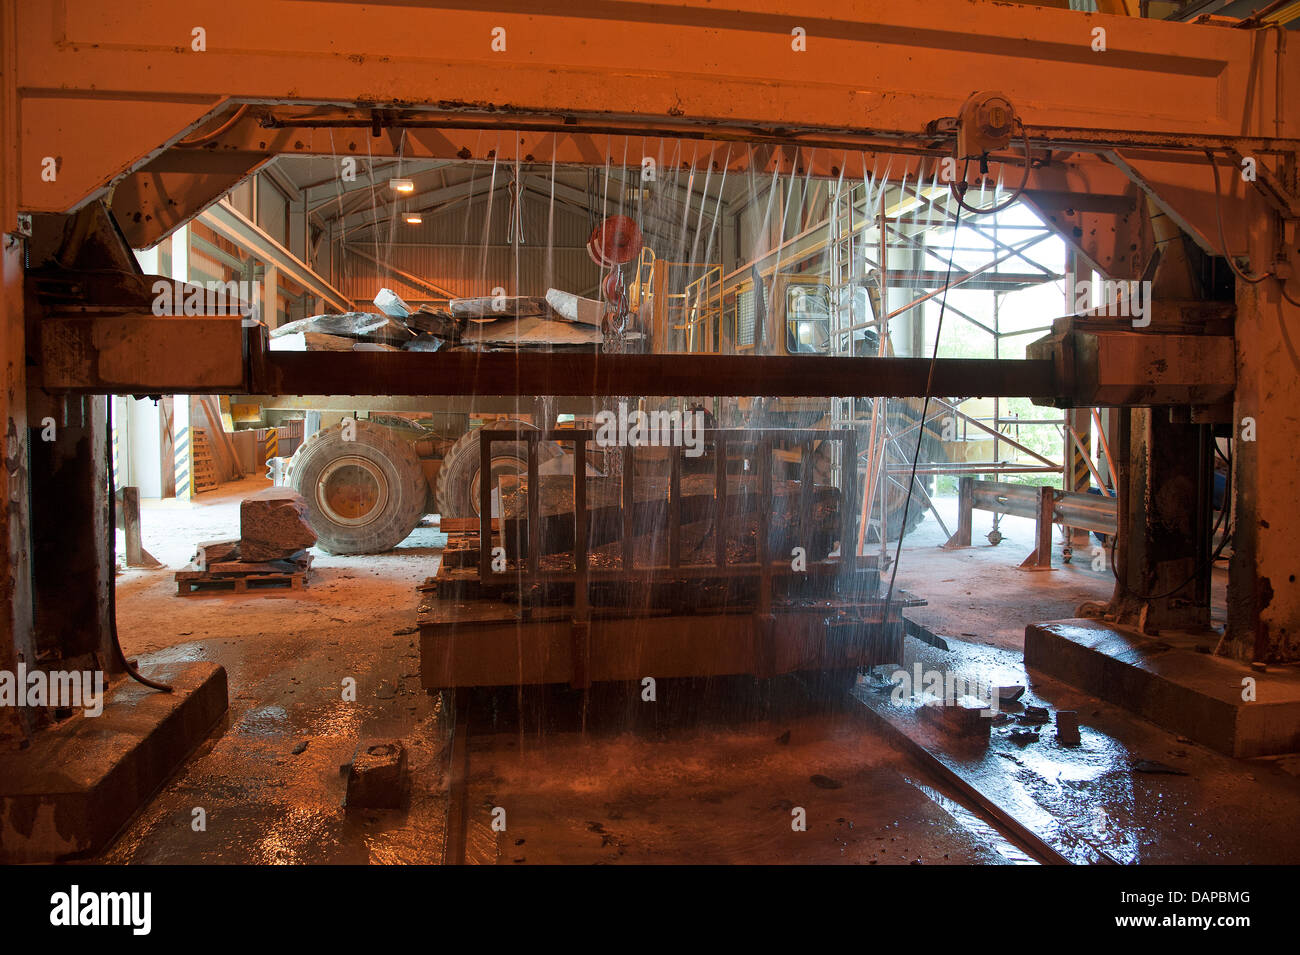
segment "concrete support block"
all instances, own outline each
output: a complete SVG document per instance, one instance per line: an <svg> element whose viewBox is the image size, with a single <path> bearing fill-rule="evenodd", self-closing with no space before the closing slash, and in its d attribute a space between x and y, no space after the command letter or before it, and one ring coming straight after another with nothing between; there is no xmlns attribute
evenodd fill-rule
<svg viewBox="0 0 1300 955"><path fill-rule="evenodd" d="M1300 752L1300 674L1292 668L1270 668L1262 673L1239 661L1196 651L1194 640L1163 633L1158 640L1087 618L1035 624L1026 628L1025 659L1027 667L1062 681L1145 718L1167 730L1187 737L1230 756L1242 758Z"/></svg>
<svg viewBox="0 0 1300 955"><path fill-rule="evenodd" d="M227 709L227 683L225 669L207 661L160 665L143 669L146 676L174 686L172 694L153 690L123 676L105 688L107 699L99 717L80 714L36 733L27 749L0 752L0 863L50 862L87 856L102 850L218 724Z"/></svg>

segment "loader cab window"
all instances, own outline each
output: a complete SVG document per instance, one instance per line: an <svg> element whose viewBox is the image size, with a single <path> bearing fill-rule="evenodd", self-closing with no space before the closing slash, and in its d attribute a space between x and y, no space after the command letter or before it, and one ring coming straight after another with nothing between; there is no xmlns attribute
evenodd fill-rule
<svg viewBox="0 0 1300 955"><path fill-rule="evenodd" d="M791 285L786 288L785 303L787 352L793 354L820 354L828 351L830 340L830 291L825 285Z"/></svg>

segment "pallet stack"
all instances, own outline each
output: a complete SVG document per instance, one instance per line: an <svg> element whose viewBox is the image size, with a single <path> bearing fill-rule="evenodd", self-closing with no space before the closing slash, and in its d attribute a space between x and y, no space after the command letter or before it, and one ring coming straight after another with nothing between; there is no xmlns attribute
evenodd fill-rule
<svg viewBox="0 0 1300 955"><path fill-rule="evenodd" d="M287 588L293 590L301 590L309 578L313 557L305 550L283 560L256 562L238 561L238 540L200 542L193 562L175 575L179 595L185 596L217 590L224 590L242 593L254 590ZM213 560L214 556L233 558Z"/></svg>

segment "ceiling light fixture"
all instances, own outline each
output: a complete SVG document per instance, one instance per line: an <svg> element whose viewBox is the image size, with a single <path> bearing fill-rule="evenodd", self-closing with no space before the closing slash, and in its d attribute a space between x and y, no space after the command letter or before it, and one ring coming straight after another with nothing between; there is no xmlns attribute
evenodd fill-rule
<svg viewBox="0 0 1300 955"><path fill-rule="evenodd" d="M409 179L404 179L394 178L389 181L390 188L396 192L406 194L413 193L415 188L414 182Z"/></svg>

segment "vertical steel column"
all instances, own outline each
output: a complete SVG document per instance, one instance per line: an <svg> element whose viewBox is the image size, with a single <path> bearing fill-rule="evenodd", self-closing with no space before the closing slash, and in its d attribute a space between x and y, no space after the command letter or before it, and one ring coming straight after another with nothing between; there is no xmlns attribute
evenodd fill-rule
<svg viewBox="0 0 1300 955"><path fill-rule="evenodd" d="M1127 593L1120 621L1140 620L1147 632L1169 629L1199 630L1210 626L1209 603L1198 600L1197 578L1210 574L1208 563L1198 558L1201 515L1197 515L1198 485L1207 479L1198 459L1199 429L1205 426L1171 420L1167 409L1131 409L1129 495L1122 502L1130 520L1131 535L1126 548L1124 582Z"/></svg>
<svg viewBox="0 0 1300 955"><path fill-rule="evenodd" d="M574 485L574 557L575 561L574 610L571 630L572 686L576 688L589 687L590 631L590 610L586 489L586 434L575 436Z"/></svg>
<svg viewBox="0 0 1300 955"><path fill-rule="evenodd" d="M541 489L538 468L538 450L542 431L528 431L527 436L527 478L528 562L529 574L533 579L537 579L542 542L542 531L540 523L540 507Z"/></svg>
<svg viewBox="0 0 1300 955"><path fill-rule="evenodd" d="M1205 572L1195 575L1195 601L1208 607L1211 599L1211 583L1212 573L1211 556L1213 552L1214 510L1213 502L1215 477L1215 441L1212 425L1198 425L1197 469L1197 503L1193 532L1195 541L1197 566L1206 568Z"/></svg>
<svg viewBox="0 0 1300 955"><path fill-rule="evenodd" d="M634 492L634 456L632 447L628 445L621 449L622 466L621 481L621 498L622 568L625 572L632 571L634 564L633 518L635 505Z"/></svg>
<svg viewBox="0 0 1300 955"><path fill-rule="evenodd" d="M844 434L841 447L842 498L841 505L841 534L840 551L841 569L846 581L852 581L856 567L856 532L857 510L852 504L856 499L857 468L856 433L851 426Z"/></svg>
<svg viewBox="0 0 1300 955"><path fill-rule="evenodd" d="M766 435L760 439L757 456L760 462L761 472L759 476L760 494L756 507L757 511L757 530L756 553L760 566L760 577L758 601L758 609L761 614L771 613L772 560L769 551L770 508L772 504L772 487L773 443L770 436Z"/></svg>
<svg viewBox="0 0 1300 955"><path fill-rule="evenodd" d="M720 430L715 432L715 512L715 565L721 569L726 563L726 522L727 500L727 434Z"/></svg>
<svg viewBox="0 0 1300 955"><path fill-rule="evenodd" d="M672 445L670 449L670 463L669 542L669 562L672 569L680 568L681 557L681 448Z"/></svg>
<svg viewBox="0 0 1300 955"><path fill-rule="evenodd" d="M479 564L480 580L489 580L492 573L491 560L492 541L491 520L491 486L490 447L496 433L488 430L479 430L480 477L479 483L480 493L480 505L479 526L480 533Z"/></svg>

